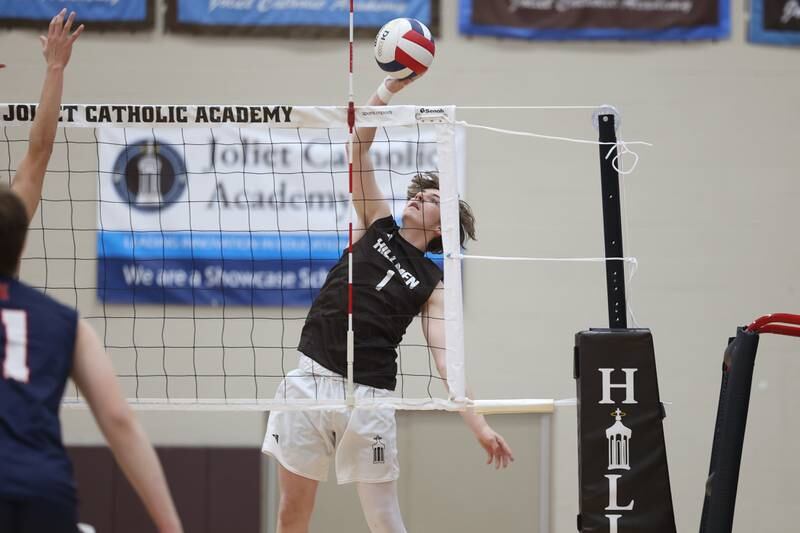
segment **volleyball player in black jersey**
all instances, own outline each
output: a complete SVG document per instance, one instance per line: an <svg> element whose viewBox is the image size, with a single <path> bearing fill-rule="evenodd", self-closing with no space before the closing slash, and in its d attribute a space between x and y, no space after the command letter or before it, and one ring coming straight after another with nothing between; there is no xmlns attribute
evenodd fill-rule
<svg viewBox="0 0 800 533"><path fill-rule="evenodd" d="M389 205L376 183L369 151L376 132L375 128L357 128L353 151L354 178L353 199L360 229L353 234L353 329L355 333L354 376L356 399L388 397L396 384L396 350L411 321L421 312L423 330L441 378L446 378L444 339L444 295L441 270L424 255L426 251L442 252L438 182L436 174L417 175L412 181L400 228L395 223ZM335 458L338 483L355 482L364 513L372 533L399 533L406 532L399 509L396 481L399 475L394 410L390 408L290 411L271 412L262 450L278 459L281 494L277 533L307 533L319 481L325 480L331 458ZM306 319L299 345L299 368L289 373L279 389L277 399L344 399L346 369L348 258L346 253L331 270ZM496 467L506 467L514 456L503 438L490 427L483 416L466 410L463 418ZM370 106L385 105L393 95L413 81L386 78L368 102ZM468 205L460 202L461 243L474 235L474 220Z"/></svg>

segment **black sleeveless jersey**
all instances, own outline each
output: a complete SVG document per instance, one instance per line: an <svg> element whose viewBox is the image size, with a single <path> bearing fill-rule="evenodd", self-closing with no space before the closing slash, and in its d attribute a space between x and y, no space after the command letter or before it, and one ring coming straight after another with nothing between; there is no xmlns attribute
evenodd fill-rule
<svg viewBox="0 0 800 533"><path fill-rule="evenodd" d="M393 218L389 216L375 221L353 247L353 283L354 379L357 383L390 390L395 390L397 373L396 350L409 326L444 276L440 268L401 236ZM346 251L331 270L306 319L298 350L323 366L341 375L346 376L346 358L348 283L348 256Z"/></svg>

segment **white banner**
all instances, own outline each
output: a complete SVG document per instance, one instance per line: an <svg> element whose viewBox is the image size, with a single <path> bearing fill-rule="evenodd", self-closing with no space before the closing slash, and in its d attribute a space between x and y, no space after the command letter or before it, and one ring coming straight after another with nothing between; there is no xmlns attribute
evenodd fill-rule
<svg viewBox="0 0 800 533"><path fill-rule="evenodd" d="M98 128L100 176L98 217L99 297L112 302L140 301L217 304L221 301L267 305L308 304L349 241L347 231L350 215L349 175L346 152L348 129L275 129L227 127L210 128L164 129ZM371 151L377 180L397 219L401 216L410 179L419 172L438 172L436 125L417 125L379 129ZM464 157L464 138L462 134L456 153ZM255 297L252 289L265 289ZM463 175L458 188L463 191Z"/></svg>
<svg viewBox="0 0 800 533"><path fill-rule="evenodd" d="M59 124L63 127L92 127L105 126L163 128L206 128L227 125L255 126L262 125L272 128L348 128L348 111L346 107L263 105L162 105L87 104L83 105L62 105ZM353 114L356 126L390 126L415 125L421 122L436 123L453 122L455 110L453 106L379 106L375 107L358 107ZM35 117L37 104L0 104L0 126L31 124Z"/></svg>

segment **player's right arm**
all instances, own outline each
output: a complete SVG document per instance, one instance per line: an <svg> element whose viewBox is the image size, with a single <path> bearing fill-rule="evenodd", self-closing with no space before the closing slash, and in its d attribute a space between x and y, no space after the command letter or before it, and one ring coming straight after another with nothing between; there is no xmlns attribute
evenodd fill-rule
<svg viewBox="0 0 800 533"><path fill-rule="evenodd" d="M376 133L376 128L360 127L355 130L353 142L353 201L358 219L358 227L367 228L374 222L391 214L390 204L384 197L375 180L374 169L370 152ZM399 80L387 77L379 88L367 102L366 106L384 106L392 96L411 83L414 79Z"/></svg>
<svg viewBox="0 0 800 533"><path fill-rule="evenodd" d="M11 187L22 199L28 213L29 219L33 218L41 197L44 178L53 148L59 116L63 87L64 71L70 59L73 45L85 28L81 24L73 33L71 29L76 15L73 11L65 21L66 9L64 9L51 20L47 37L41 37L42 49L47 65L47 69L40 100L32 127L27 151L16 171Z"/></svg>
<svg viewBox="0 0 800 533"><path fill-rule="evenodd" d="M124 398L110 360L95 332L87 322L79 320L75 350L72 377L86 400L118 463L144 504L160 533L181 533L182 529L161 465L153 448L138 421Z"/></svg>
<svg viewBox="0 0 800 533"><path fill-rule="evenodd" d="M447 362L445 338L444 289L444 284L440 281L421 311L421 322L424 336L433 355L438 372L448 390L447 379ZM495 463L495 468L506 468L514 459L512 450L503 437L490 426L483 415L478 413L471 409L467 409L461 412L461 416L487 454L487 464ZM467 397L474 397L470 389L466 387Z"/></svg>

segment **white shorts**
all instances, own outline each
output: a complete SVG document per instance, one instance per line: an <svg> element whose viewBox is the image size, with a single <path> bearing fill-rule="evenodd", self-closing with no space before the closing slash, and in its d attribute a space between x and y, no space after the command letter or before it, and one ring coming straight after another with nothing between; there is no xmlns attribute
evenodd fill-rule
<svg viewBox="0 0 800 533"><path fill-rule="evenodd" d="M326 481L331 458L335 456L337 483L366 482L373 483L393 481L399 478L399 465L397 447L395 409L390 407L365 409L340 408L328 410L291 410L270 412L267 430L261 452L274 456L285 469L298 475L320 481ZM323 400L345 400L346 380L301 354L298 368L288 373L276 393L276 400L316 399ZM356 399L390 397L392 391L356 384L354 394Z"/></svg>

